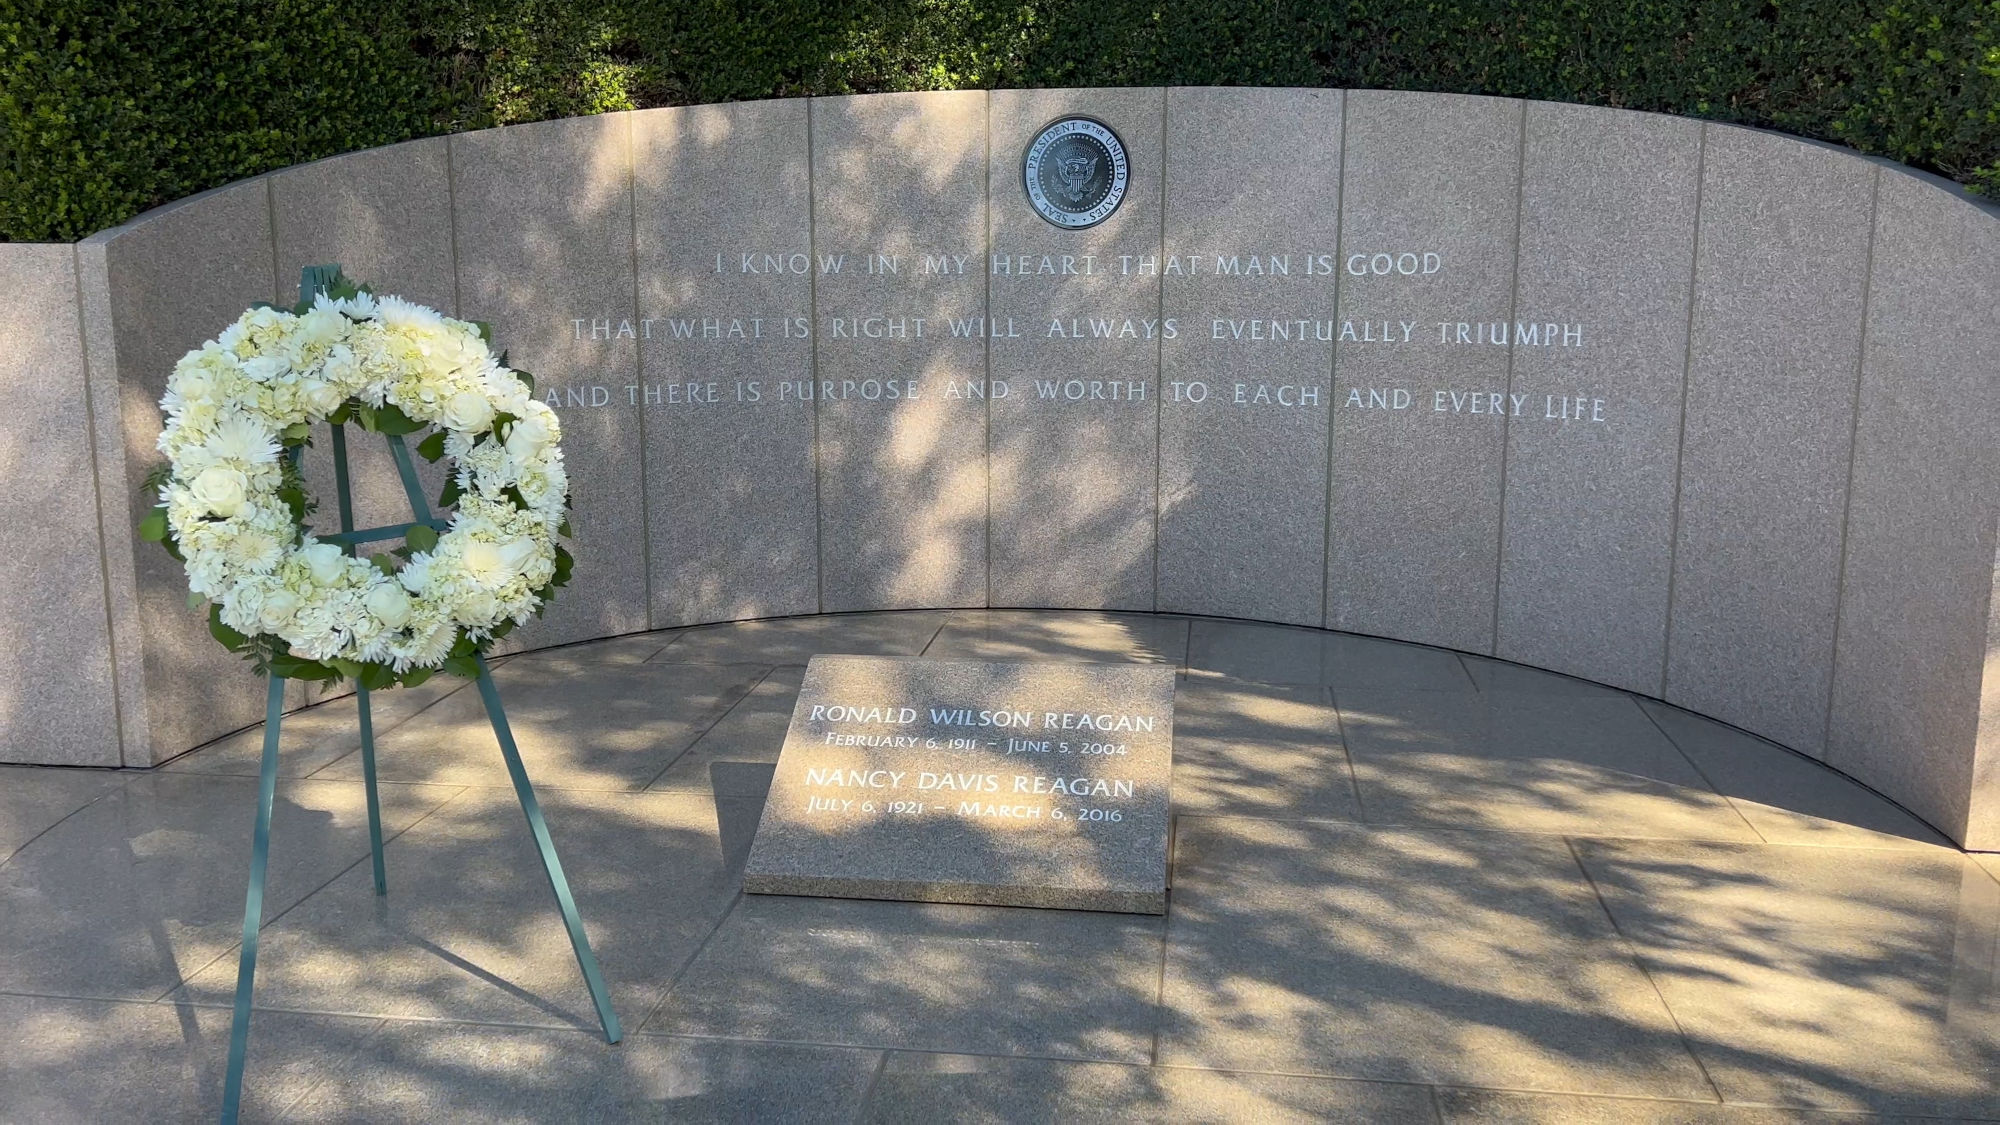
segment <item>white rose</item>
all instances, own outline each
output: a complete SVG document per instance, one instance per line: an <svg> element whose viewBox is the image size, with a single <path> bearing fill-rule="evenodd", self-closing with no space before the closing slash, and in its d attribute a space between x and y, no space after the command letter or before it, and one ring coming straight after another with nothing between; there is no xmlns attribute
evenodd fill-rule
<svg viewBox="0 0 2000 1125"><path fill-rule="evenodd" d="M510 577L521 572L536 555L536 545L532 539L524 536L512 539L499 546L500 556L508 571Z"/></svg>
<svg viewBox="0 0 2000 1125"><path fill-rule="evenodd" d="M494 410L486 396L478 392L469 390L455 393L443 405L440 418L448 428L469 433L482 433L491 425Z"/></svg>
<svg viewBox="0 0 2000 1125"><path fill-rule="evenodd" d="M411 609L411 602L407 593L395 582L380 582L373 585L366 596L364 603L369 613L391 629L399 628L408 621Z"/></svg>
<svg viewBox="0 0 2000 1125"><path fill-rule="evenodd" d="M281 356L259 356L242 361L241 368L244 375L253 381L261 383L268 382L284 372L287 366L285 359Z"/></svg>
<svg viewBox="0 0 2000 1125"><path fill-rule="evenodd" d="M273 590L265 596L259 612L259 619L265 633L277 633L290 625L295 614L303 604L303 600L290 590L281 587Z"/></svg>
<svg viewBox="0 0 2000 1125"><path fill-rule="evenodd" d="M346 558L338 546L327 543L315 543L298 553L309 569L314 583L324 587L335 585L346 571Z"/></svg>
<svg viewBox="0 0 2000 1125"><path fill-rule="evenodd" d="M333 412L346 398L340 387L328 382L317 380L312 380L303 385L301 396L308 410L319 417Z"/></svg>
<svg viewBox="0 0 2000 1125"><path fill-rule="evenodd" d="M207 511L226 518L236 515L245 504L248 484L246 476L240 471L220 465L211 465L196 476L189 486L194 499Z"/></svg>
<svg viewBox="0 0 2000 1125"><path fill-rule="evenodd" d="M204 370L197 367L190 366L175 373L170 385L184 399L190 402L207 400L213 390L214 385L212 377Z"/></svg>
<svg viewBox="0 0 2000 1125"><path fill-rule="evenodd" d="M531 414L516 421L510 429L505 445L508 454L518 461L526 462L548 444L550 435L547 425L540 417Z"/></svg>
<svg viewBox="0 0 2000 1125"><path fill-rule="evenodd" d="M476 591L462 598L455 610L455 617L460 624L470 627L480 627L492 624L498 610L498 603L493 594L485 591Z"/></svg>

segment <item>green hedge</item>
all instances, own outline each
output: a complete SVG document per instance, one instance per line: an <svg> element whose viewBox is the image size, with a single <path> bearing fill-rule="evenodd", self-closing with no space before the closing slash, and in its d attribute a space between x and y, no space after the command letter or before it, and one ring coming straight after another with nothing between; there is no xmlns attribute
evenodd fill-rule
<svg viewBox="0 0 2000 1125"><path fill-rule="evenodd" d="M118 223L149 207L264 170L409 138L528 120L650 106L793 95L971 87L1188 84L1383 87L1485 93L1656 110L1779 128L1907 161L2000 195L2000 0L1031 0L204 0L0 0L0 239L69 240Z"/></svg>

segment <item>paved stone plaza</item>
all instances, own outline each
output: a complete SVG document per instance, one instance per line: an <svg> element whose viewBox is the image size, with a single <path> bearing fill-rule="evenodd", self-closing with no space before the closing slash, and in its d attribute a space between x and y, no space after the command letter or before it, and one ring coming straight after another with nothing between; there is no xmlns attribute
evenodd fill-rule
<svg viewBox="0 0 2000 1125"><path fill-rule="evenodd" d="M513 657L495 671L628 1035L616 1048L603 1042L475 692L456 679L377 699L390 896L373 896L352 701L329 701L286 722L245 1116L307 1120L1148 1120L1741 1123L2000 1118L2000 857L1967 857L1892 804L1804 758L1687 713L1580 681L1444 651L1302 629L1148 615L943 611L794 619L656 633ZM1172 901L1166 917L740 895L737 883L806 659L821 652L1000 660L1151 660L1177 665ZM148 772L0 767L0 1121L175 1121L213 1116L221 1085L261 734L251 729Z"/></svg>

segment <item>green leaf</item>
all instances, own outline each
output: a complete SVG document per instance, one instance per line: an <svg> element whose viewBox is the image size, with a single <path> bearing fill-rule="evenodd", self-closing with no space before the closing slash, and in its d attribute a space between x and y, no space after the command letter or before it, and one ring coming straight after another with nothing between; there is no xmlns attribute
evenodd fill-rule
<svg viewBox="0 0 2000 1125"><path fill-rule="evenodd" d="M165 542L169 531L165 506L156 506L138 524L138 536L143 542Z"/></svg>
<svg viewBox="0 0 2000 1125"><path fill-rule="evenodd" d="M209 630L214 638L231 652L238 652L247 646L249 641L248 637L223 623L221 616L222 607L218 604L211 607L209 625Z"/></svg>
<svg viewBox="0 0 2000 1125"><path fill-rule="evenodd" d="M434 463L444 456L446 435L444 431L439 430L432 433L416 446L416 452L422 456L428 461Z"/></svg>
<svg viewBox="0 0 2000 1125"><path fill-rule="evenodd" d="M386 404L374 411L374 430L388 436L408 435L424 428L426 424L412 419L399 408L392 404Z"/></svg>
<svg viewBox="0 0 2000 1125"><path fill-rule="evenodd" d="M400 678L403 686L410 688L416 687L427 681L434 673L434 669L413 667Z"/></svg>
<svg viewBox="0 0 2000 1125"><path fill-rule="evenodd" d="M490 345L493 338L493 334L491 326L488 322L480 321L471 322L476 329L481 340Z"/></svg>
<svg viewBox="0 0 2000 1125"><path fill-rule="evenodd" d="M336 670L321 663L294 656L288 653L280 653L272 657L269 663L272 673L287 679L328 682L338 680L341 676Z"/></svg>
<svg viewBox="0 0 2000 1125"><path fill-rule="evenodd" d="M569 519L565 517L558 526L556 533L559 536L566 538L574 538Z"/></svg>
<svg viewBox="0 0 2000 1125"><path fill-rule="evenodd" d="M394 556L388 553L378 553L370 556L369 561L386 576L395 577L398 571L398 567Z"/></svg>
<svg viewBox="0 0 2000 1125"><path fill-rule="evenodd" d="M343 677L358 679L364 671L363 665L358 662L337 658L325 662Z"/></svg>
<svg viewBox="0 0 2000 1125"><path fill-rule="evenodd" d="M360 673L355 678L358 685L370 691L380 691L394 685L397 679L394 669L388 665L377 663L367 663L362 666Z"/></svg>
<svg viewBox="0 0 2000 1125"><path fill-rule="evenodd" d="M426 525L417 524L411 527L405 534L405 542L413 553L427 552L435 549L439 541L439 535L436 530Z"/></svg>
<svg viewBox="0 0 2000 1125"><path fill-rule="evenodd" d="M307 442L311 434L311 426L307 423L302 422L290 425L283 430L281 436L284 444L289 446Z"/></svg>
<svg viewBox="0 0 2000 1125"><path fill-rule="evenodd" d="M441 492L438 502L439 509L448 509L457 503L463 493L456 477L448 480Z"/></svg>
<svg viewBox="0 0 2000 1125"><path fill-rule="evenodd" d="M344 403L337 409L327 416L326 421L331 425L345 425L354 419L356 409L359 404L354 400L350 399Z"/></svg>
<svg viewBox="0 0 2000 1125"><path fill-rule="evenodd" d="M529 510L530 506L517 486L511 485L502 490L502 494L514 503L517 508L524 511Z"/></svg>
<svg viewBox="0 0 2000 1125"><path fill-rule="evenodd" d="M531 374L525 371L515 369L514 373L518 379L525 384L532 397L535 387L535 377Z"/></svg>
<svg viewBox="0 0 2000 1125"><path fill-rule="evenodd" d="M505 441L513 424L519 420L517 416L506 412L495 412L491 426L491 431L495 439L501 442Z"/></svg>
<svg viewBox="0 0 2000 1125"><path fill-rule="evenodd" d="M468 655L447 658L441 665L442 670L453 675L468 679L475 679L479 673L478 665L475 659Z"/></svg>

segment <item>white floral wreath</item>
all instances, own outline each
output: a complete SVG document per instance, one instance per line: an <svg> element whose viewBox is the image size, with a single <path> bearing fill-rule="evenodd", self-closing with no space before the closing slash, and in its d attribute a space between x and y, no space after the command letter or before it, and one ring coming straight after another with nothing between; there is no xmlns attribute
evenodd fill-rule
<svg viewBox="0 0 2000 1125"><path fill-rule="evenodd" d="M210 632L266 672L300 680L352 677L369 688L421 682L439 667L465 676L477 673L474 655L540 610L569 576L571 557L556 540L566 534L567 482L555 413L533 397L533 377L509 369L489 351L487 329L393 297L376 297L337 276L325 291L289 310L258 306L176 364L161 405L168 419L157 445L169 460L152 478L161 499L140 529L184 561L191 592L211 601ZM452 476L438 507L457 506L444 527L415 523L396 552L363 557L313 536L304 521L313 508L296 460L318 420L395 436L439 426L417 449L431 460L452 457Z"/></svg>

